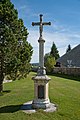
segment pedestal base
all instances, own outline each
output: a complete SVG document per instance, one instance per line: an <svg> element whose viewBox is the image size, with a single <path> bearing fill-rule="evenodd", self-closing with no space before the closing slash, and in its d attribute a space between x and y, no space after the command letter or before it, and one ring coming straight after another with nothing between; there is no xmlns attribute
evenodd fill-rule
<svg viewBox="0 0 80 120"><path fill-rule="evenodd" d="M52 78L50 78L46 75L39 75L41 76L38 75L32 78L34 81L34 99L32 103L32 107L36 109L44 109L49 108L50 104L49 98L48 95L48 86L49 80Z"/></svg>
<svg viewBox="0 0 80 120"><path fill-rule="evenodd" d="M36 99L38 100L33 100L32 105L33 108L38 109L45 109L50 107L50 103L49 99Z"/></svg>
<svg viewBox="0 0 80 120"><path fill-rule="evenodd" d="M38 111L38 109L34 109L33 106L32 101L30 101L28 102L23 104L23 106L21 106L21 110L26 113L29 114L34 113ZM57 109L56 105L52 103L50 103L49 106L50 107L42 110L45 112L55 112Z"/></svg>

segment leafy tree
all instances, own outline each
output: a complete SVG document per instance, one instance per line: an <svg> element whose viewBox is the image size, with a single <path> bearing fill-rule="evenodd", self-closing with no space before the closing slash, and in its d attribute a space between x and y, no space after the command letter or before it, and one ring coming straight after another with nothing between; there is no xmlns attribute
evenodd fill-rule
<svg viewBox="0 0 80 120"><path fill-rule="evenodd" d="M51 73L55 64L56 64L55 58L53 57L49 54L49 53L45 55L44 60L44 64L46 68L46 72L49 73Z"/></svg>
<svg viewBox="0 0 80 120"><path fill-rule="evenodd" d="M66 53L70 51L71 51L71 45L69 44L67 49L66 52Z"/></svg>
<svg viewBox="0 0 80 120"><path fill-rule="evenodd" d="M11 0L0 0L0 93L3 89L3 83L2 85L4 78L4 76L8 74L13 78L16 79L18 76L18 78L22 77L26 77L26 76L30 70L30 62L33 50L32 52L32 46L26 41L28 34L26 27L25 27L22 19L18 19L18 13L16 9L14 9L14 5L9 1Z"/></svg>
<svg viewBox="0 0 80 120"><path fill-rule="evenodd" d="M50 53L50 55L54 57L55 59L55 60L59 58L59 54L56 46L54 42L53 42Z"/></svg>
<svg viewBox="0 0 80 120"><path fill-rule="evenodd" d="M52 72L53 68L56 64L56 59L60 58L59 57L59 54L56 46L54 42L53 42L50 53L47 53L44 58L44 62L46 69L47 72L50 73Z"/></svg>

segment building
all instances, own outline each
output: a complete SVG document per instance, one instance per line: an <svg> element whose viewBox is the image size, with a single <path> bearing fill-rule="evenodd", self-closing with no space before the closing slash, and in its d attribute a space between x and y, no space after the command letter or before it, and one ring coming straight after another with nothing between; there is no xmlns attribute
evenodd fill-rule
<svg viewBox="0 0 80 120"><path fill-rule="evenodd" d="M74 48L70 51L65 54L58 59L57 62L58 62L62 65L60 66L67 67L80 67L80 44Z"/></svg>

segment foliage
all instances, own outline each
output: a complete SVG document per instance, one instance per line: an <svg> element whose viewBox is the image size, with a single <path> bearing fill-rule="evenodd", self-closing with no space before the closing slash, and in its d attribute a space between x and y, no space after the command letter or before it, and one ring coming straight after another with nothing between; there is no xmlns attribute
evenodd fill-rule
<svg viewBox="0 0 80 120"><path fill-rule="evenodd" d="M46 54L44 58L44 64L46 68L46 72L49 73L51 73L55 64L56 64L55 58L50 55L51 54Z"/></svg>
<svg viewBox="0 0 80 120"><path fill-rule="evenodd" d="M53 42L50 53L50 55L54 57L56 61L59 57L59 54L56 46L54 42Z"/></svg>
<svg viewBox="0 0 80 120"><path fill-rule="evenodd" d="M44 58L44 62L46 69L47 73L52 73L53 69L53 68L56 64L56 60L59 58L59 54L56 46L54 42L53 42L50 53L47 53Z"/></svg>
<svg viewBox="0 0 80 120"><path fill-rule="evenodd" d="M0 3L0 92L2 88L1 89L2 82L4 78L4 77L6 74L10 74L13 79L20 78L21 77L25 77L28 73L30 70L30 62L32 54L32 47L26 40L28 35L28 31L27 31L26 27L25 27L22 19L18 19L18 13L16 9L14 9L14 5L9 1L11 0L1 0ZM20 77L19 76L20 74Z"/></svg>
<svg viewBox="0 0 80 120"><path fill-rule="evenodd" d="M51 80L49 83L49 95L50 101L58 106L57 111L52 113L46 113L41 110L37 110L37 112L32 114L27 114L20 110L21 105L31 100L33 100L34 94L34 87L33 89L34 84L32 80L30 79L36 74L34 73L30 73L26 79L18 80L15 81L10 83L5 83L4 86L4 90L2 94L4 95L0 96L0 120L80 120L80 83L79 81L75 81L74 82L73 77L69 79L67 78L58 77L54 76L48 76L52 79Z"/></svg>
<svg viewBox="0 0 80 120"><path fill-rule="evenodd" d="M70 51L71 51L71 45L69 44L67 49L66 52L66 53Z"/></svg>

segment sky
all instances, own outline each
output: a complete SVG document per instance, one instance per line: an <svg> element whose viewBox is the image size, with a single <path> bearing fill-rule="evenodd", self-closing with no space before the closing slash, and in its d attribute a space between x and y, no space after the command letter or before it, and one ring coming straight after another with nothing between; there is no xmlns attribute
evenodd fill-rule
<svg viewBox="0 0 80 120"><path fill-rule="evenodd" d="M44 26L43 29L43 38L45 39L44 52L45 54L50 52L53 41L55 43L60 55L61 56L66 53L66 50L69 44L71 45L71 48L73 48L79 44L80 44L80 0L11 0L11 1L14 5L15 9L19 10L18 11L18 17L23 19L24 23L24 24L28 30L29 33L27 41L33 46L33 55L31 61L31 63L35 63L39 62L39 45L38 41L39 37L39 26L32 26L32 22L39 22L39 15L42 14L43 14L43 22L51 22L51 26Z"/></svg>

